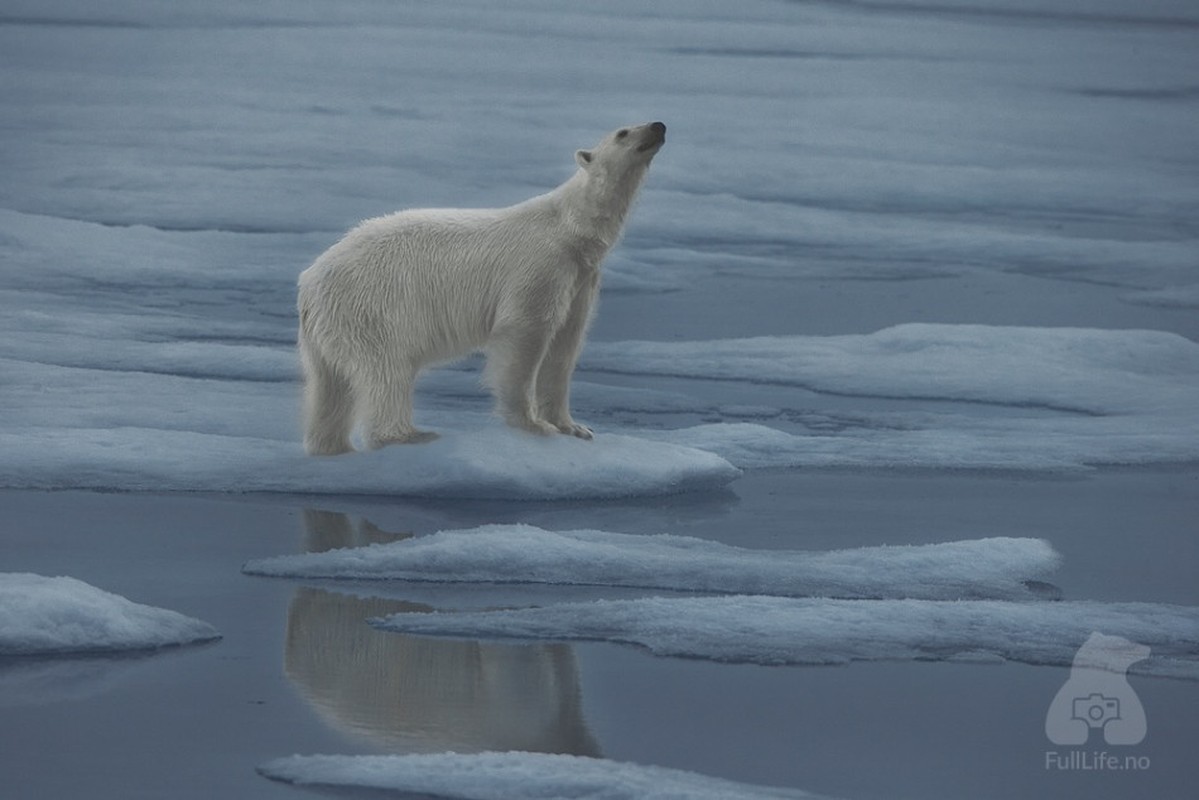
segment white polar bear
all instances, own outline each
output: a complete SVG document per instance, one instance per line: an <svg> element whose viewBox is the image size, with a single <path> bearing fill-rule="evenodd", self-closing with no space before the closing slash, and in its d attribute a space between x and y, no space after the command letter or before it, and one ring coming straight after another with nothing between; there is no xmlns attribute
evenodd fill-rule
<svg viewBox="0 0 1199 800"><path fill-rule="evenodd" d="M496 396L498 410L508 424L537 434L565 433L589 440L593 432L573 420L569 408L569 384L598 293L600 262L619 237L626 216L651 160L665 141L665 124L657 122L614 130L593 149L576 152L577 172L555 190L507 208L408 210L363 222L318 258L299 278L299 345L305 376L305 447L310 454L329 455L351 451L350 434L356 421L361 421L367 447L430 441L436 435L414 429L411 392L422 367L482 349L488 354L484 380Z"/></svg>

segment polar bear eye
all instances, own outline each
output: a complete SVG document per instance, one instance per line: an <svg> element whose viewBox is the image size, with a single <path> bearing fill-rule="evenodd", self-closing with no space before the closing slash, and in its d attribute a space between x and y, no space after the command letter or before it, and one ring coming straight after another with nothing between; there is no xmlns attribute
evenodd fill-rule
<svg viewBox="0 0 1199 800"><path fill-rule="evenodd" d="M622 129L617 132L616 137L618 139L623 139L628 136L630 130L626 129Z"/></svg>

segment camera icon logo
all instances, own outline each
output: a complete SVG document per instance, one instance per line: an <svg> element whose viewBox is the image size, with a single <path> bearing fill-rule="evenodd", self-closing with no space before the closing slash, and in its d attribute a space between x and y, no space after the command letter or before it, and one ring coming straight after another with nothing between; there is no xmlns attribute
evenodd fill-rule
<svg viewBox="0 0 1199 800"><path fill-rule="evenodd" d="M1108 745L1135 745L1143 740L1147 732L1146 714L1139 698L1127 679L1126 673L1129 666L1150 656L1150 648L1120 637L1093 633L1076 653L1069 678L1056 694L1047 712L1045 726L1047 738L1055 744L1065 746L1085 745L1093 730L1100 730Z"/></svg>
<svg viewBox="0 0 1199 800"><path fill-rule="evenodd" d="M1074 698L1073 703L1073 711L1071 719L1084 721L1091 728L1103 728L1107 722L1120 719L1120 704L1118 698L1106 697L1099 693L1093 693L1086 697Z"/></svg>

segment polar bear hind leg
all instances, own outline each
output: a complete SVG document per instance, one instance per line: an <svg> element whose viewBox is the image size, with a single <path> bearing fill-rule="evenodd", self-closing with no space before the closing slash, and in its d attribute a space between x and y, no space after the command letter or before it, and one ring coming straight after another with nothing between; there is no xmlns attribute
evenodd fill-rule
<svg viewBox="0 0 1199 800"><path fill-rule="evenodd" d="M305 378L305 429L304 442L306 451L311 455L336 455L353 451L350 435L354 420L355 403L350 383L315 348L301 333L300 349Z"/></svg>

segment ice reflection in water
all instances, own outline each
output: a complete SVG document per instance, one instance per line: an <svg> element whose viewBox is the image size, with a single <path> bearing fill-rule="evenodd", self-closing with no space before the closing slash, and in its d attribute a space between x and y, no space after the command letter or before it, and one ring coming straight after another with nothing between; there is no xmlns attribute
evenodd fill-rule
<svg viewBox="0 0 1199 800"><path fill-rule="evenodd" d="M313 588L298 589L288 612L284 672L321 717L336 728L364 737L380 749L396 751L445 751L519 750L599 756L601 752L584 722L575 654L569 644L512 645L434 640L378 631L365 622L372 617L432 611L431 607L397 600L355 596ZM387 534L364 521L355 526L345 514L305 510L305 546L317 550L404 538L402 534Z"/></svg>

